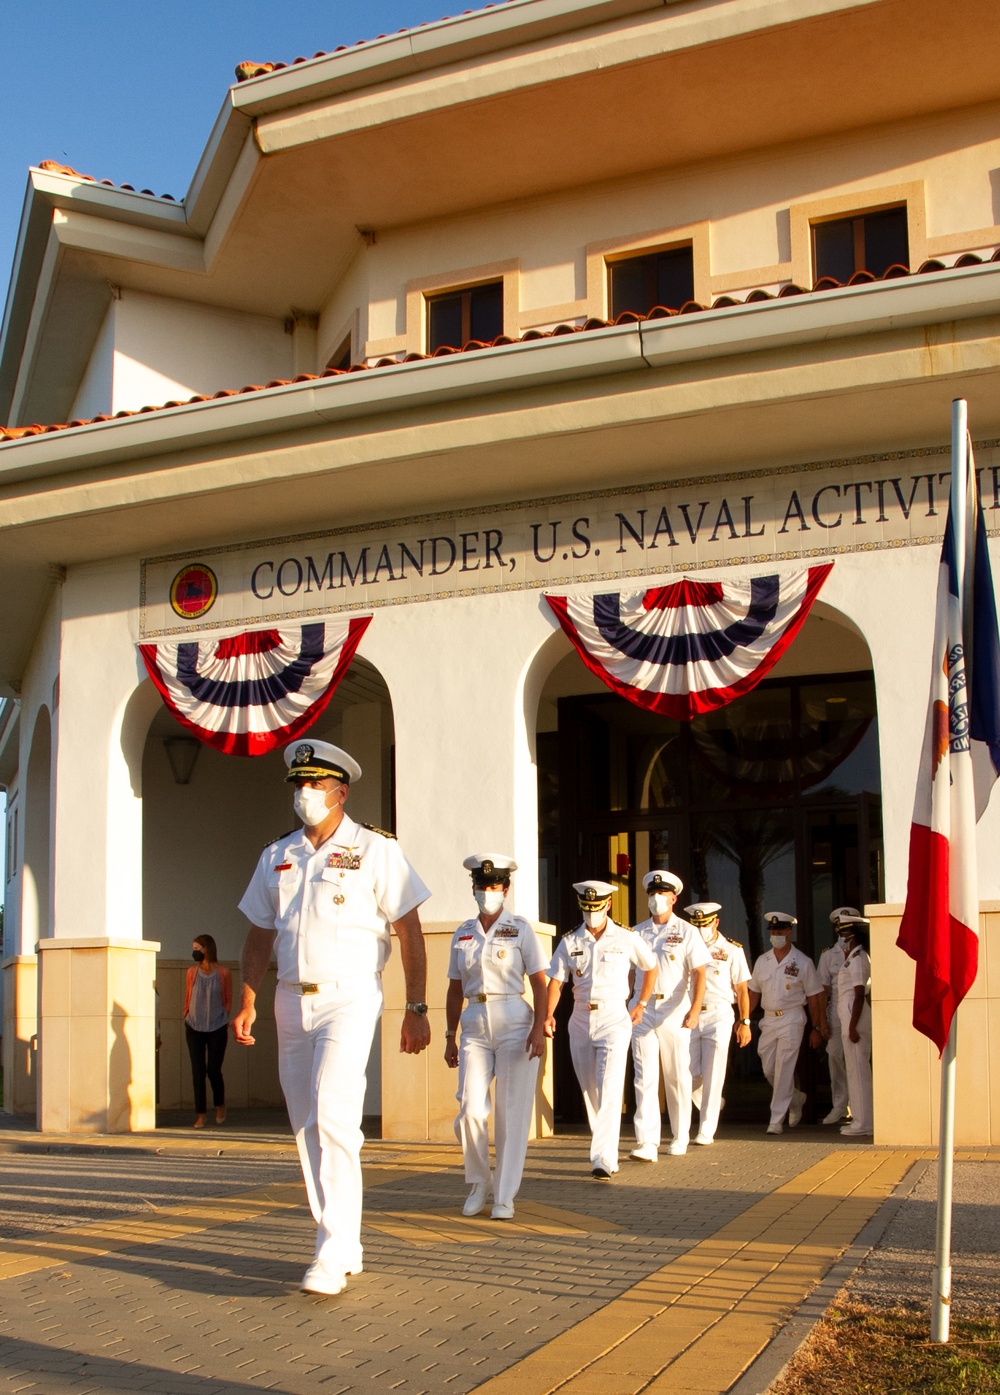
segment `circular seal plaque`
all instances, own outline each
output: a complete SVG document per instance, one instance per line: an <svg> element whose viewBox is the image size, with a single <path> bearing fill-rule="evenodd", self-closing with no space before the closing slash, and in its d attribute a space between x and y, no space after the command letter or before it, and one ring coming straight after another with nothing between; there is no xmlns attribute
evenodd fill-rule
<svg viewBox="0 0 1000 1395"><path fill-rule="evenodd" d="M171 607L178 616L187 619L196 619L207 613L215 602L218 592L217 578L212 570L204 564L193 564L185 567L176 575L171 585L169 594Z"/></svg>

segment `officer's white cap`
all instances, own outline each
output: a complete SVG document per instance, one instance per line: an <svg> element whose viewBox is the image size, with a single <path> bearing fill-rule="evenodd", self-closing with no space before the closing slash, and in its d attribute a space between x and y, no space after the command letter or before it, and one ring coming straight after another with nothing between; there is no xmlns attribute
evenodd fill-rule
<svg viewBox="0 0 1000 1395"><path fill-rule="evenodd" d="M668 871L660 869L651 871L643 878L643 886L646 891L652 891L656 892L671 891L678 895L683 891L683 882L679 877Z"/></svg>
<svg viewBox="0 0 1000 1395"><path fill-rule="evenodd" d="M773 911L764 913L764 919L770 929L776 932L793 931L797 924L797 918L785 912Z"/></svg>
<svg viewBox="0 0 1000 1395"><path fill-rule="evenodd" d="M843 906L835 909L830 913L830 921L835 926L839 924L842 920L855 919L861 914L857 909L849 906Z"/></svg>
<svg viewBox="0 0 1000 1395"><path fill-rule="evenodd" d="M693 904L685 908L685 914L695 926L703 926L708 924L717 917L722 908L720 903L706 901Z"/></svg>
<svg viewBox="0 0 1000 1395"><path fill-rule="evenodd" d="M463 862L463 867L471 872L475 879L481 880L493 877L496 882L508 882L511 873L517 869L517 862L509 856L492 853L490 854L476 854L466 857Z"/></svg>
<svg viewBox="0 0 1000 1395"><path fill-rule="evenodd" d="M601 906L613 896L615 889L612 885L600 880L588 880L572 884L577 895L579 904L583 907Z"/></svg>
<svg viewBox="0 0 1000 1395"><path fill-rule="evenodd" d="M289 744L284 751L284 758L289 770L285 780L333 778L348 784L354 783L361 778L362 770L357 761L341 748L318 740L306 739Z"/></svg>

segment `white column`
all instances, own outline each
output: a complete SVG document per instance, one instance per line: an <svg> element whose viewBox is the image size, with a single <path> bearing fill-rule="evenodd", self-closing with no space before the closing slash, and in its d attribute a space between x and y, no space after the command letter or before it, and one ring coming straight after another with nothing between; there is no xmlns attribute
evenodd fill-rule
<svg viewBox="0 0 1000 1395"><path fill-rule="evenodd" d="M396 820L400 844L433 894L421 912L428 952L428 989L433 1042L431 1050L416 1058L400 1056L397 1046L404 991L397 953L384 978L386 1009L382 1023L382 1113L384 1137L452 1140L455 1080L442 1066L447 952L454 926L476 910L462 861L469 853L490 851L514 855L519 864L512 893L512 910L537 920L537 805L534 750L533 660L554 629L539 593L525 592L424 603L377 611L360 650L382 672L392 699L396 749ZM541 1096L535 1122L540 1131L547 1130L551 1112ZM540 1091L551 1091L551 1071L540 1079Z"/></svg>

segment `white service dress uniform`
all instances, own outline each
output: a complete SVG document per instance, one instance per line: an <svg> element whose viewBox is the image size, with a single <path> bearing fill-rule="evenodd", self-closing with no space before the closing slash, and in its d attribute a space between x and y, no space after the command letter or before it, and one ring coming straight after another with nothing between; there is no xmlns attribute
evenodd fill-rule
<svg viewBox="0 0 1000 1395"><path fill-rule="evenodd" d="M566 935L556 947L548 972L551 980L573 984L574 1005L569 1027L571 1058L583 1095L592 1134L591 1164L610 1173L617 1172L623 1093L632 1025L627 1007L630 967L642 973L654 968L657 960L641 937L610 919L597 940L585 925Z"/></svg>
<svg viewBox="0 0 1000 1395"><path fill-rule="evenodd" d="M429 893L393 838L355 823L345 814L334 833L316 849L301 829L266 847L239 907L253 925L276 931L277 988L275 998L279 1075L297 1145L310 1207L318 1228L314 1262L332 1272L358 1273L363 1265L360 1235L362 1202L361 1149L366 1070L375 1028L383 1007L381 973L391 950L389 927L428 898Z"/></svg>
<svg viewBox="0 0 1000 1395"><path fill-rule="evenodd" d="M724 1084L735 1019L736 985L749 982L750 973L744 950L740 944L720 935L705 946L711 958L707 970L705 995L698 1023L690 1034L691 1070L693 1085L693 1102L699 1109L700 1118L698 1134L701 1139L713 1140L718 1126Z"/></svg>
<svg viewBox="0 0 1000 1395"><path fill-rule="evenodd" d="M869 955L862 946L856 945L848 954L838 977L838 1007L847 1074L852 1118L851 1128L852 1132L868 1134L873 1133L873 1093L871 1059L872 1037L871 1009L867 999L871 981L871 964ZM856 987L864 987L866 998L857 1025L859 1043L853 1043L848 1035Z"/></svg>
<svg viewBox="0 0 1000 1395"><path fill-rule="evenodd" d="M795 1069L803 1037L807 997L822 994L822 985L813 961L793 945L780 963L771 949L757 958L749 983L749 990L759 994L764 1013L761 1024L758 1050L765 1076L772 1087L770 1124L781 1124L793 1101Z"/></svg>
<svg viewBox="0 0 1000 1395"><path fill-rule="evenodd" d="M487 931L477 916L460 925L453 936L447 978L460 982L467 1003L460 1017L458 1103L455 1131L463 1149L466 1181L470 1184L490 1183L489 1135L490 1088L493 1083L495 1102L494 1137L496 1160L493 1188L495 1202L511 1206L521 1185L540 1058L530 1058L526 1048L535 1013L523 997L526 976L547 970L547 958L530 922L504 909Z"/></svg>
<svg viewBox="0 0 1000 1395"><path fill-rule="evenodd" d="M712 958L700 934L688 923L672 913L668 921L658 925L651 917L634 928L653 956L658 970L655 988L641 1019L632 1029L632 1047L636 1101L634 1124L637 1145L659 1147L661 1138L661 1114L659 1104L659 1077L662 1063L665 1099L674 1143L679 1149L688 1145L692 1110L691 1030L681 1025L691 1007L690 978L695 969L708 966ZM641 982L637 974L629 1008L634 1008L640 1000Z"/></svg>
<svg viewBox="0 0 1000 1395"><path fill-rule="evenodd" d="M844 950L839 941L824 951L818 960L817 971L823 988L829 991L827 1018L830 1035L826 1044L826 1053L831 1083L832 1103L832 1113L844 1116L849 1112L849 1093L844 1048L838 1009L839 975L844 963Z"/></svg>

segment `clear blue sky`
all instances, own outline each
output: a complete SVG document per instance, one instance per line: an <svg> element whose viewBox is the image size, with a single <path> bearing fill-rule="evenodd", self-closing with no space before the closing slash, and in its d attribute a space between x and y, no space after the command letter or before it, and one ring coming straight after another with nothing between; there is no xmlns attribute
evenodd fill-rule
<svg viewBox="0 0 1000 1395"><path fill-rule="evenodd" d="M288 61L476 7L476 0L247 0L0 0L0 281L4 297L10 277L29 166L51 158L89 175L183 197L239 61Z"/></svg>

